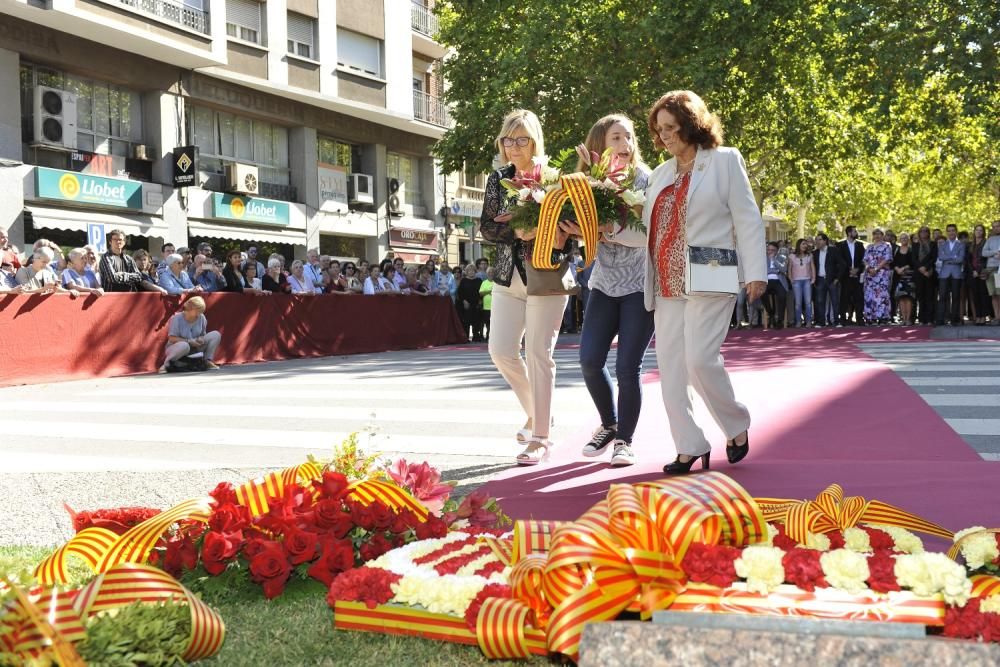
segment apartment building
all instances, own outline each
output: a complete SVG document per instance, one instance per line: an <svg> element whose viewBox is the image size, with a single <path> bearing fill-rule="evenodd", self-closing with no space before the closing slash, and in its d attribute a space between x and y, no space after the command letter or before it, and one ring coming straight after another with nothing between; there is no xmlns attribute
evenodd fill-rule
<svg viewBox="0 0 1000 667"><path fill-rule="evenodd" d="M439 96L443 86L436 70L446 50L432 38L437 22L426 1L405 0L0 0L0 106L0 222L18 246L43 236L73 248L117 226L130 235L128 247L156 250L164 240L183 246L201 240L267 244L299 258L311 247L336 256L378 259L393 251L414 262L439 253L446 224L444 179L429 152L450 121Z"/></svg>

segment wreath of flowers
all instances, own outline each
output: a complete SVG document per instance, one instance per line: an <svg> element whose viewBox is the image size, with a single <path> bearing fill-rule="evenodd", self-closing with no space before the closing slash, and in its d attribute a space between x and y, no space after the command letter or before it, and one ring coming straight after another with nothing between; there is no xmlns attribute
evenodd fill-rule
<svg viewBox="0 0 1000 667"><path fill-rule="evenodd" d="M463 617L477 598L479 606L490 595L480 596L483 590L503 591L490 586L498 585L506 587L510 569L504 565L489 546L479 538L484 534L501 534L501 531L472 530L452 532L443 538L414 542L390 551L371 561L362 569L383 571L392 575L388 585L392 594L386 601L423 608L431 612ZM359 601L354 594L345 595L339 583L342 574L334 582L327 600L332 607L337 600Z"/></svg>

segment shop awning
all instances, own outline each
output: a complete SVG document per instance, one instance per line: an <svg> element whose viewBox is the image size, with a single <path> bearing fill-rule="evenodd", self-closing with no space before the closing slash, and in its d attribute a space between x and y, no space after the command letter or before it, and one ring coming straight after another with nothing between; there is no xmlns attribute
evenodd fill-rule
<svg viewBox="0 0 1000 667"><path fill-rule="evenodd" d="M87 232L88 224L105 224L107 232L117 227L129 235L166 237L167 228L162 219L155 216L139 214L123 214L74 209L61 209L32 205L25 208L31 215L32 226L37 229L54 229L83 232Z"/></svg>
<svg viewBox="0 0 1000 667"><path fill-rule="evenodd" d="M281 231L226 224L215 224L189 220L188 225L188 236L229 239L247 241L266 242L278 244L307 245L306 236L303 230L289 230Z"/></svg>

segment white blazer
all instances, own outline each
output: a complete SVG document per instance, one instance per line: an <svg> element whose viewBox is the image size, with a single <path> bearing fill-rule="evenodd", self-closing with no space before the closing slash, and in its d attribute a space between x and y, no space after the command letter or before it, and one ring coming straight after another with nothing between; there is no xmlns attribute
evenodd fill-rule
<svg viewBox="0 0 1000 667"><path fill-rule="evenodd" d="M687 196L686 241L689 246L727 248L737 250L741 283L766 280L766 253L764 224L748 179L744 161L739 151L731 147L719 147L712 149L698 148ZM676 175L676 157L656 167L650 177L643 212L643 223L650 233L646 256L645 303L647 310L655 310L653 246L655 242L652 234L651 215L656 200L663 189L674 182ZM686 265L676 269L686 272Z"/></svg>

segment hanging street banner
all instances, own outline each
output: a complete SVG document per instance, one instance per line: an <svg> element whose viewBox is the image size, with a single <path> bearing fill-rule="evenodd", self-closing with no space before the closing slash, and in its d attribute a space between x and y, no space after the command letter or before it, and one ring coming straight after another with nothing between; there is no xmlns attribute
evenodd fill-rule
<svg viewBox="0 0 1000 667"><path fill-rule="evenodd" d="M288 226L290 222L290 207L287 202L246 196L218 193L213 193L212 198L213 218L242 222L249 222Z"/></svg>
<svg viewBox="0 0 1000 667"><path fill-rule="evenodd" d="M132 209L142 209L142 184L137 181L102 177L43 167L35 167L37 198L84 204L93 204L103 206Z"/></svg>

